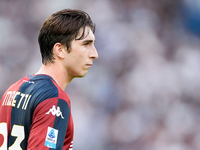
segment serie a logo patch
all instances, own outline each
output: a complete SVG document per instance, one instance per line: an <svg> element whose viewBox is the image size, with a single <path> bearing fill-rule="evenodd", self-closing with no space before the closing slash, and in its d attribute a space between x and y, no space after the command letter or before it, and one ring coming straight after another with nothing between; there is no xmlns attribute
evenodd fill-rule
<svg viewBox="0 0 200 150"><path fill-rule="evenodd" d="M45 146L51 148L56 148L58 134L58 130L54 129L55 128L48 127L47 132L46 138L45 141Z"/></svg>

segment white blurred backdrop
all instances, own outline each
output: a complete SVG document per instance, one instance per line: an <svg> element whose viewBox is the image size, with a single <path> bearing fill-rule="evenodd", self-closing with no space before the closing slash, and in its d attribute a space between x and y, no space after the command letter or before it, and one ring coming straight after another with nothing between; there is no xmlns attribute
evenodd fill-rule
<svg viewBox="0 0 200 150"><path fill-rule="evenodd" d="M41 0L0 0L0 97L10 85L19 79L29 74L35 74L41 65L41 60L37 38L41 26L44 20L56 11L67 8L77 9L81 9L89 13L91 17L96 24L96 40L95 44L99 54L99 59L93 62L94 64L85 77L81 79L75 79L67 86L66 91L71 98L72 106L72 113L74 120L75 127L74 142L74 150L200 150L200 91L200 9L200 0L114 0Z"/></svg>

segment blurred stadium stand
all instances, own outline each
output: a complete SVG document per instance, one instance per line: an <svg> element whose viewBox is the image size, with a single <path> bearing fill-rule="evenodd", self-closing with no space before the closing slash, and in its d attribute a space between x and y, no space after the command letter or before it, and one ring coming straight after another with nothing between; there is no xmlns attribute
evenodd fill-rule
<svg viewBox="0 0 200 150"><path fill-rule="evenodd" d="M200 150L200 129L199 125L200 121L200 50L200 1L192 0L121 0L86 0L82 1L76 0L62 0L58 1L52 0L1 0L0 5L0 90L1 97L10 84L11 84L27 74L34 74L39 68L41 64L41 60L37 38L40 27L45 19L55 11L66 8L75 8L84 10L89 13L96 24L96 47L99 53L99 59L94 62L94 65L83 79L75 79L67 86L66 91L70 96L72 103L72 109L75 126L74 150Z"/></svg>

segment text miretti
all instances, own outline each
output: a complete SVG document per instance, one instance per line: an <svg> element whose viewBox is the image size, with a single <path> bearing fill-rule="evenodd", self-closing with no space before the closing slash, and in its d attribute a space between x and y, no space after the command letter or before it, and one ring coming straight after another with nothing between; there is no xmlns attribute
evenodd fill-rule
<svg viewBox="0 0 200 150"><path fill-rule="evenodd" d="M19 92L20 91L8 91L6 94L5 99L4 97L3 104L1 105L6 106L10 106L23 109L24 110L26 110L28 104L31 97L31 95Z"/></svg>

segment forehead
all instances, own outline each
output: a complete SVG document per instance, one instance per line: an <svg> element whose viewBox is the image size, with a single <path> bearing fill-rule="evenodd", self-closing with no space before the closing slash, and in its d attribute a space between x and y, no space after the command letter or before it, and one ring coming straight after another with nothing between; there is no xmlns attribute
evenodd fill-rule
<svg viewBox="0 0 200 150"><path fill-rule="evenodd" d="M84 37L81 39L80 40L80 41L87 40L93 40L94 42L95 38L95 37L90 27L88 25L87 27L86 25L85 30L84 32L83 30L83 28L81 28L76 39L79 39L83 34L83 31L84 33Z"/></svg>

